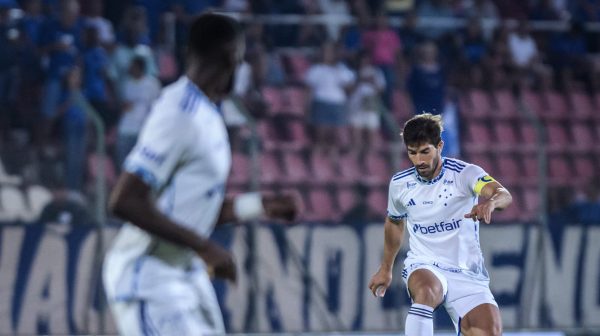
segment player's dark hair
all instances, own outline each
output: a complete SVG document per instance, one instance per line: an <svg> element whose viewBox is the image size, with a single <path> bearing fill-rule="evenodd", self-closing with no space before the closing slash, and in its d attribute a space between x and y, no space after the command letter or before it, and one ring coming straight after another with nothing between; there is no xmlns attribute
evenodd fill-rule
<svg viewBox="0 0 600 336"><path fill-rule="evenodd" d="M220 60L223 56L227 46L241 37L242 33L242 27L236 20L228 16L212 13L205 13L195 18L190 27L187 48L188 56L193 56L211 60Z"/></svg>
<svg viewBox="0 0 600 336"><path fill-rule="evenodd" d="M425 113L417 115L406 121L403 131L401 134L403 138L405 145L416 146L424 144L430 144L437 146L441 140L441 133L443 130L442 120L440 115L433 115L429 113Z"/></svg>

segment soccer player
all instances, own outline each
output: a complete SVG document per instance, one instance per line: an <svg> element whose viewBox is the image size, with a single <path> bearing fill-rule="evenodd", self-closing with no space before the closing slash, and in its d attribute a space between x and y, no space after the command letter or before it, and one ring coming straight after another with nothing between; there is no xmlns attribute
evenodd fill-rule
<svg viewBox="0 0 600 336"><path fill-rule="evenodd" d="M110 197L109 208L113 213L129 222L121 229L105 259L103 279L110 306L121 335L199 335L225 332L223 320L209 275L236 281L236 267L231 254L208 238L215 225L240 220L248 220L264 215L277 218L293 219L296 209L291 197L262 197L257 193L244 194L232 199L225 199L224 188L230 169L231 157L229 142L222 116L214 102L223 98L230 92L236 67L241 61L244 51L244 40L240 25L230 17L214 14L203 14L192 22L189 35L186 72L178 81L165 88L153 107L136 144L124 163L124 169Z"/></svg>
<svg viewBox="0 0 600 336"><path fill-rule="evenodd" d="M421 114L412 118L405 123L402 135L413 167L394 175L390 181L387 216L384 227L384 253L380 267L369 283L369 287L375 296L382 296L391 283L393 265L401 244L406 227L409 233L409 251L405 260L402 274L412 301L405 323L405 334L409 336L433 335L433 311L443 304L451 317L459 334L470 335L500 335L502 328L498 306L489 288L489 278L485 266L478 239L480 221L490 224L492 212L505 208L513 201L510 192L477 165L441 156L444 144L441 139L442 125L440 116Z"/></svg>

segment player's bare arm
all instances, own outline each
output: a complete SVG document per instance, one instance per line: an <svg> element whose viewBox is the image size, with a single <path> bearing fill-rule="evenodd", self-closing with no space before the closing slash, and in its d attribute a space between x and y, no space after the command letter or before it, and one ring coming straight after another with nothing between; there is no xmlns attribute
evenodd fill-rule
<svg viewBox="0 0 600 336"><path fill-rule="evenodd" d="M153 203L151 188L144 181L134 174L124 172L119 178L111 194L109 201L109 210L115 215L156 236L175 244L193 249L212 269L215 276L236 281L236 269L233 257L227 250L217 244L174 222L159 211Z"/></svg>
<svg viewBox="0 0 600 336"><path fill-rule="evenodd" d="M473 207L470 213L465 214L465 218L470 218L474 220L482 220L487 224L489 224L491 220L491 215L494 210L503 210L512 203L512 197L509 191L496 181L492 182L488 183L481 189L480 195L483 199L483 201Z"/></svg>
<svg viewBox="0 0 600 336"><path fill-rule="evenodd" d="M401 246L404 234L405 223L405 219L396 220L386 217L384 228L384 255L380 266L377 272L373 275L369 284L369 288L372 292L374 296L383 295L386 289L390 286L392 279L392 274L394 262ZM380 293L377 293L379 286L383 288Z"/></svg>
<svg viewBox="0 0 600 336"><path fill-rule="evenodd" d="M261 195L262 211L265 217L270 219L281 220L288 222L295 220L298 211L295 201L291 195ZM219 217L217 221L217 225L220 225L228 223L233 223L243 221L236 213L235 209L236 197L228 197L223 203Z"/></svg>

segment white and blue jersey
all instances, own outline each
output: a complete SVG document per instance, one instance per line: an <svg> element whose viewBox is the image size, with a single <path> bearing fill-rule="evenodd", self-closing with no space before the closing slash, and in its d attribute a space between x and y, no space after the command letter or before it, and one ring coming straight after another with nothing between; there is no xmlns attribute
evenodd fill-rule
<svg viewBox="0 0 600 336"><path fill-rule="evenodd" d="M478 279L488 279L479 242L479 223L464 217L478 203L478 196L483 186L493 180L481 167L455 159L443 158L442 168L438 176L431 180L425 180L418 173L414 167L395 174L390 181L388 204L388 217L394 220L406 219L406 228L409 233L409 248L407 259L416 260L453 272L459 272Z"/></svg>
<svg viewBox="0 0 600 336"><path fill-rule="evenodd" d="M231 165L231 152L226 128L218 108L187 77L183 77L164 89L162 94L156 102L141 132L136 145L125 161L124 168L127 172L137 175L154 189L158 209L175 222L192 230L201 236L208 237L212 232L219 215L224 198L224 189ZM172 297L190 295L183 286L166 287L170 280L186 279L193 270L204 272L203 262L193 251L162 240L130 224L125 224L118 234L106 257L103 278L109 301L124 301L161 296Z"/></svg>

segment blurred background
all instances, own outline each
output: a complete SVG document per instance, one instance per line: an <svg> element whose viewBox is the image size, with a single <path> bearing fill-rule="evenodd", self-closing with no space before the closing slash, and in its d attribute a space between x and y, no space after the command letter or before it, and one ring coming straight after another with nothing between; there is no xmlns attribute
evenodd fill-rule
<svg viewBox="0 0 600 336"><path fill-rule="evenodd" d="M0 0L0 334L115 334L115 328L106 306L99 275L103 253L121 223L105 212L106 199L160 89L179 78L184 67L186 32L192 17L210 8L237 17L245 25L247 50L244 63L239 66L233 94L221 104L232 142L233 165L227 191L233 195L251 190L295 194L301 206L300 220L294 225L264 222L218 229L213 236L235 252L241 277L237 285L216 284L229 333L402 333L409 300L399 274L384 299L374 299L365 286L378 267L383 248L383 220L386 212L388 181L394 173L410 166L399 133L405 120L422 111L441 114L445 124L445 155L476 163L510 189L514 205L494 216L492 225L481 227L481 242L506 331L556 331L571 335L600 335L600 243L600 196L600 1L596 0L20 0ZM436 329L451 331L452 323L442 310L435 318Z"/></svg>

